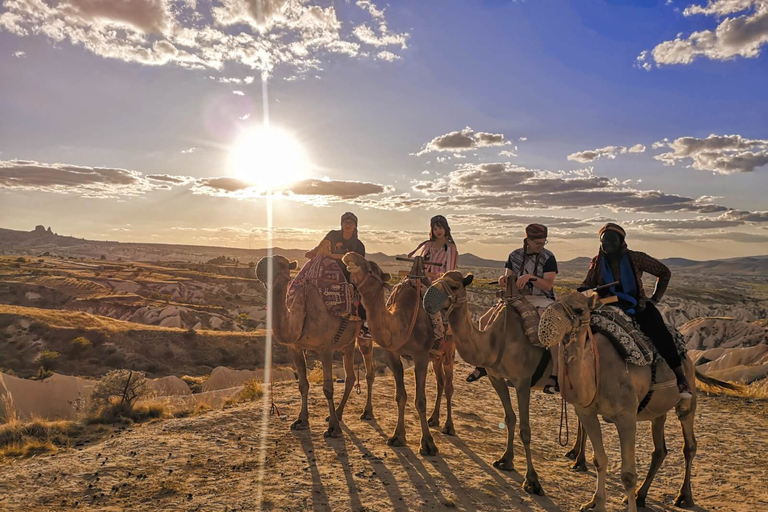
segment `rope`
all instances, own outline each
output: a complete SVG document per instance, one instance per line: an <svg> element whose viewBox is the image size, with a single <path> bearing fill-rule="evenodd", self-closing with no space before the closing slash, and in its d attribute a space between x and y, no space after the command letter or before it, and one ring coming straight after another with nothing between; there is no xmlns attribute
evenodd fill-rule
<svg viewBox="0 0 768 512"><path fill-rule="evenodd" d="M569 443L569 433L568 416L566 396L566 379L569 386L570 384L570 380L568 380L568 365L564 364L565 368L563 369L564 373L564 378L561 384L561 405L560 424L558 438L558 442L561 447L566 447ZM563 419L565 419L565 426L566 434L564 443L562 439L563 423ZM560 348L564 350L564 347Z"/></svg>
<svg viewBox="0 0 768 512"><path fill-rule="evenodd" d="M360 375L360 366L358 363L357 368L356 388L356 392L359 396L361 394Z"/></svg>
<svg viewBox="0 0 768 512"><path fill-rule="evenodd" d="M345 330L350 320L346 317L342 317L342 321L338 331L337 332L333 339L333 346L335 346L338 342Z"/></svg>
<svg viewBox="0 0 768 512"><path fill-rule="evenodd" d="M405 344L409 340L413 332L413 330L417 321L419 311L422 307L420 303L414 309L414 313L408 330L405 339ZM416 280L416 290L417 298L421 299L421 280Z"/></svg>

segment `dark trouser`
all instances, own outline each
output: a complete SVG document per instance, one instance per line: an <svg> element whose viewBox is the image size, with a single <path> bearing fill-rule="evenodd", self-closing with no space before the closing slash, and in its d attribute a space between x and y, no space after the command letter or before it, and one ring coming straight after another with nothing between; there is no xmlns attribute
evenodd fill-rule
<svg viewBox="0 0 768 512"><path fill-rule="evenodd" d="M681 366L681 360L676 348L674 340L671 334L665 325L663 317L653 303L647 302L644 310L635 314L635 317L643 333L649 337L659 352L673 370L674 369Z"/></svg>

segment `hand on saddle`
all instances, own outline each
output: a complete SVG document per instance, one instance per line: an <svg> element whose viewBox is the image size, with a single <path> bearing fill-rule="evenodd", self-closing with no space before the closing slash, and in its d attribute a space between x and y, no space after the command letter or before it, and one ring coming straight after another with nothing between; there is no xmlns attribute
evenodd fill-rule
<svg viewBox="0 0 768 512"><path fill-rule="evenodd" d="M516 284L517 288L521 290L532 280L536 280L535 276L530 274L526 274L526 275L521 276L517 279Z"/></svg>
<svg viewBox="0 0 768 512"><path fill-rule="evenodd" d="M503 275L499 277L498 281L499 285L505 288L506 288L508 279L506 275Z"/></svg>

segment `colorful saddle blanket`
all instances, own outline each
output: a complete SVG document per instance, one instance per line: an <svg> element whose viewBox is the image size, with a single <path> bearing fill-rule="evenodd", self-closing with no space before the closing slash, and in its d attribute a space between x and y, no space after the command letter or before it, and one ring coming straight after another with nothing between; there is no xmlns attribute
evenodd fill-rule
<svg viewBox="0 0 768 512"><path fill-rule="evenodd" d="M302 268L296 277L291 283L286 298L286 303L289 307L304 291L309 283L317 288L329 313L341 317L349 317L356 313L359 300L354 286L347 281L337 262L332 258L324 256L316 256L308 261Z"/></svg>
<svg viewBox="0 0 768 512"><path fill-rule="evenodd" d="M504 298L497 303L490 314L486 313L481 320L480 329L483 329L495 321L500 315L504 313L507 307L514 307L522 318L526 335L529 341L533 346L547 348L539 341L538 332L540 316L535 306L521 295L513 295L515 296Z"/></svg>
<svg viewBox="0 0 768 512"><path fill-rule="evenodd" d="M639 366L645 366L658 361L661 357L651 340L641 330L636 321L619 308L611 305L604 305L592 311L590 319L590 324L594 333L600 333L606 336L613 344L621 356L627 363ZM672 335L679 354L683 358L687 351L683 335L675 328L667 324L667 328Z"/></svg>

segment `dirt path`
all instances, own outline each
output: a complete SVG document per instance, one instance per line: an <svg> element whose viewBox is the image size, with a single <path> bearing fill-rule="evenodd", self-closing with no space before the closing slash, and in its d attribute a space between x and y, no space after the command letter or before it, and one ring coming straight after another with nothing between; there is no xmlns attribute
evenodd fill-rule
<svg viewBox="0 0 768 512"><path fill-rule="evenodd" d="M594 473L573 473L556 440L560 401L554 397L534 394L532 408L533 457L546 497L531 497L521 489L523 474L499 472L490 465L503 452L506 436L500 426L502 407L486 379L470 385L463 381L470 367L458 364L454 412L457 436L452 438L433 431L440 454L429 459L418 455L419 430L414 405L413 377L409 376L407 412L408 448L390 448L385 443L397 423L392 377L377 378L374 399L375 422L359 421L364 398L353 393L345 418L343 439L323 439L326 406L320 387L313 386L310 394L311 430L297 433L287 429L299 410L300 398L294 382L276 385L279 407L291 417L286 422L270 417L266 445L267 472L262 503L256 503L257 489L260 409L254 404L183 419L174 419L127 429L95 445L31 459L1 462L0 510L162 510L199 511L270 510L361 511L458 509L467 510L573 511L590 498L594 488ZM768 402L750 403L740 399L702 397L697 414L698 454L694 463L694 495L699 511L755 512L768 509L768 421ZM656 511L678 510L671 505L682 479L682 441L677 419L671 414L667 422L668 456L649 493L649 505ZM608 510L622 510L618 442L613 426L603 425L609 460ZM638 432L638 474L643 478L653 450L647 423ZM516 468L524 473L525 463L523 448L516 435ZM434 400L434 380L427 389L430 401Z"/></svg>

